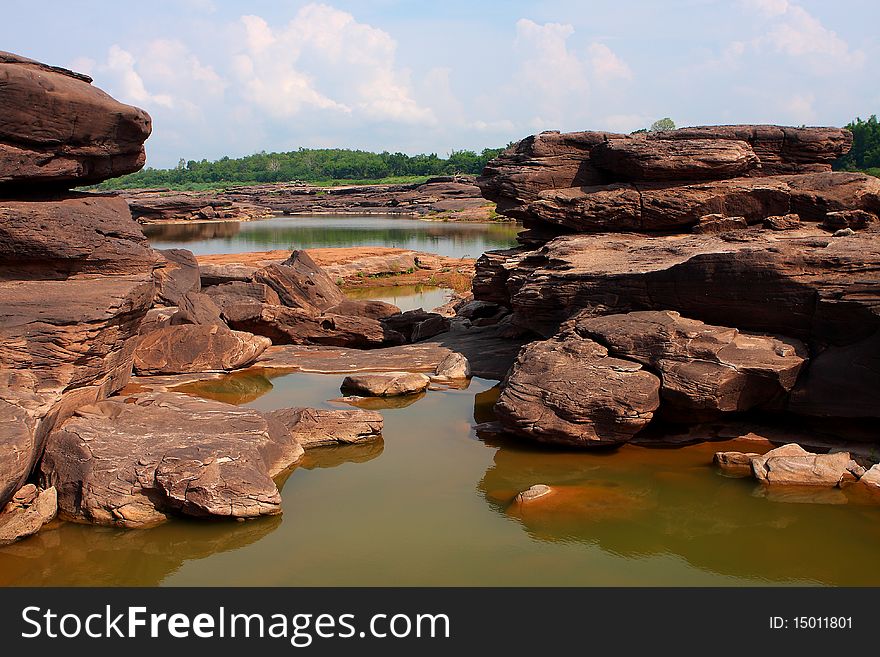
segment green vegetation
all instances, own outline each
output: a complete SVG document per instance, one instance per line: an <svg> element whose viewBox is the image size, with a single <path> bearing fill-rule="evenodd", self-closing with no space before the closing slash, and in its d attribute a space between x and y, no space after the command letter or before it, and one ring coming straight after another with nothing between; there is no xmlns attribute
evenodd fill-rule
<svg viewBox="0 0 880 657"><path fill-rule="evenodd" d="M874 114L868 120L857 118L846 126L853 134L853 145L851 151L834 162L834 168L838 170L857 171L863 171L868 174L880 177L880 123Z"/></svg>
<svg viewBox="0 0 880 657"><path fill-rule="evenodd" d="M125 189L145 187L168 187L174 189L200 190L222 188L237 185L272 182L302 181L322 185L398 183L411 183L424 182L430 176L480 173L487 162L499 154L503 149L485 149L479 154L473 151L453 151L446 160L434 154L409 156L402 153L375 153L357 150L337 149L301 149L296 151L281 153L260 153L236 159L225 157L215 161L180 161L175 169L145 169L139 172L101 183L98 189Z"/></svg>
<svg viewBox="0 0 880 657"><path fill-rule="evenodd" d="M676 129L676 125L672 119L668 117L664 117L656 121L650 126L649 131L652 132L658 132L674 130Z"/></svg>

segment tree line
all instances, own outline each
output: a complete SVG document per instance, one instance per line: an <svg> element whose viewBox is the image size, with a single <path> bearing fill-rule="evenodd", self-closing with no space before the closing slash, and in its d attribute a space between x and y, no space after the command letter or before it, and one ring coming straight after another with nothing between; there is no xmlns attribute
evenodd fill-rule
<svg viewBox="0 0 880 657"><path fill-rule="evenodd" d="M147 187L178 186L192 184L255 183L302 181L309 182L323 182L341 180L369 180L463 174L479 174L488 161L498 155L504 149L484 149L479 153L468 150L454 151L446 158L441 158L435 153L410 156L402 153L374 152L344 149L315 149L301 148L295 151L276 153L263 152L239 158L224 157L216 161L200 160L180 161L177 167L172 169L146 168L138 172L102 183L100 187L113 189Z"/></svg>
<svg viewBox="0 0 880 657"><path fill-rule="evenodd" d="M880 176L880 124L875 114L866 120L857 118L846 126L853 134L853 145L850 151L835 162L834 168L840 170L861 170Z"/></svg>

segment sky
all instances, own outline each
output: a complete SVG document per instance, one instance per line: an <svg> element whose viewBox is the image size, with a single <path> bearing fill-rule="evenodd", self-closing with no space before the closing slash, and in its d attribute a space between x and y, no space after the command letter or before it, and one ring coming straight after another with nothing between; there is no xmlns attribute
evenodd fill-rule
<svg viewBox="0 0 880 657"><path fill-rule="evenodd" d="M181 158L198 160L311 147L335 147L447 155L453 150L499 147L544 129L631 131L668 115L678 126L729 123L844 125L857 116L880 114L880 3L875 0L665 0L442 1L378 0L312 2L288 0L152 0L146 3L117 0L4 0L0 49L90 74L98 86L120 100L145 108L153 117L153 134L147 143L148 166L171 167Z"/></svg>

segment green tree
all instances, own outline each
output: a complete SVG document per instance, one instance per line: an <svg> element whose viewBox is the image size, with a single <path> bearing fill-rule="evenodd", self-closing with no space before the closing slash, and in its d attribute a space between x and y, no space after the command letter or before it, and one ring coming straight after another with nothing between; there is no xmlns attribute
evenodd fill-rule
<svg viewBox="0 0 880 657"><path fill-rule="evenodd" d="M650 127L649 132L660 132L674 130L676 129L676 125L672 119L668 117L664 117L654 122Z"/></svg>
<svg viewBox="0 0 880 657"><path fill-rule="evenodd" d="M834 169L851 170L866 170L880 167L880 124L875 114L866 120L858 118L844 126L853 133L853 145L849 152L837 160L834 164Z"/></svg>

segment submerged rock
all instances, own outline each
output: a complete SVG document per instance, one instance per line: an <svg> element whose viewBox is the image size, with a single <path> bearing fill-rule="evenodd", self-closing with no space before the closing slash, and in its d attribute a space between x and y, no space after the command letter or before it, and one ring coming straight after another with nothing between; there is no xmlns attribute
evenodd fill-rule
<svg viewBox="0 0 880 657"><path fill-rule="evenodd" d="M153 393L102 401L79 409L76 415L50 435L41 465L42 482L57 489L59 510L68 519L126 527L144 527L163 521L170 512L197 517L211 516L245 518L281 513L281 497L272 478L300 460L304 450L284 426L252 410L175 393Z"/></svg>

